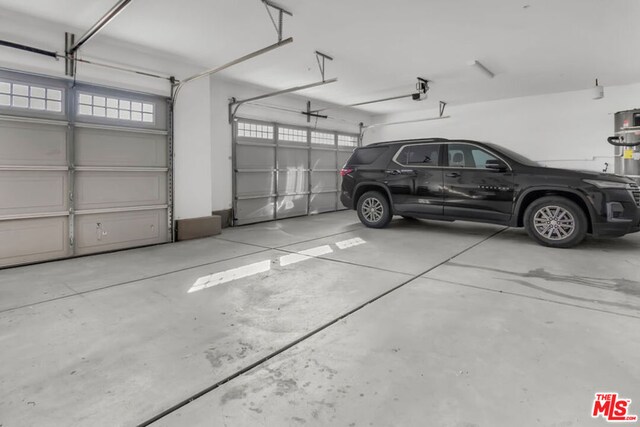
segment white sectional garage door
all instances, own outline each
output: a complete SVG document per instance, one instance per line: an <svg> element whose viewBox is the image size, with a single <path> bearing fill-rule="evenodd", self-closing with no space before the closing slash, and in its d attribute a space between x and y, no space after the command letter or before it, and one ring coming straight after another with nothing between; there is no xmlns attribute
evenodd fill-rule
<svg viewBox="0 0 640 427"><path fill-rule="evenodd" d="M4 72L0 76L0 201L0 267L166 242L170 240L170 151L167 128L167 99L83 85L71 86L65 81Z"/></svg>
<svg viewBox="0 0 640 427"><path fill-rule="evenodd" d="M339 171L353 151L359 141L356 135L332 131L328 131L243 119L239 119L234 122L233 164L234 172L234 224L239 225L344 209L338 198L341 184Z"/></svg>

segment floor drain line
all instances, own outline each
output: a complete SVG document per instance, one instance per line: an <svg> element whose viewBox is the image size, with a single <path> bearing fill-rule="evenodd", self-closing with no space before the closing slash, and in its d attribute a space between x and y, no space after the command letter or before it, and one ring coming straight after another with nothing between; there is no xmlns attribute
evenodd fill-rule
<svg viewBox="0 0 640 427"><path fill-rule="evenodd" d="M237 378L259 366L328 328L333 325L359 311L369 305L405 286L420 277L449 262L453 259L478 246L508 229L508 226L495 232L478 242L468 247L445 260L414 276L394 287L365 302L349 311L317 328L253 363L232 374L186 399L148 420L138 425L138 427L146 427L154 423L227 383Z"/></svg>

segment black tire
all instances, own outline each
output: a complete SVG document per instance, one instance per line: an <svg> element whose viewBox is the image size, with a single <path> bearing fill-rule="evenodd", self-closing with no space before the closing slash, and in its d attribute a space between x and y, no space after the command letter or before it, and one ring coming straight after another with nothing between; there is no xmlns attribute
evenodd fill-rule
<svg viewBox="0 0 640 427"><path fill-rule="evenodd" d="M389 203L385 196L379 192L375 191L368 191L360 196L357 203L357 213L360 220L365 226L373 228L383 228L387 226L391 220L392 216Z"/></svg>
<svg viewBox="0 0 640 427"><path fill-rule="evenodd" d="M569 248L577 245L585 238L588 228L587 216L580 206L568 199L560 196L548 196L536 200L527 207L524 216L524 226L529 236L539 243L545 246L559 248Z"/></svg>

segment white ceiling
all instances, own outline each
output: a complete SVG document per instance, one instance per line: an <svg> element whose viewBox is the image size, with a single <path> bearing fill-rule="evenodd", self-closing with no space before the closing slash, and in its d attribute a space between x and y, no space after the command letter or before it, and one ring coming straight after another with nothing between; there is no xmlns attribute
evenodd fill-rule
<svg viewBox="0 0 640 427"><path fill-rule="evenodd" d="M294 43L226 71L226 75L235 79L278 89L318 81L320 77L313 51L319 50L336 58L328 63L326 77L338 77L340 82L305 92L312 97L341 104L346 104L412 92L418 75L433 81L428 100L419 103L407 99L365 107L366 111L381 113L412 109L436 108L438 100L458 104L590 88L597 77L605 87L640 82L640 54L636 51L640 33L640 2L636 0L342 0L279 0L279 4L293 12L294 17L285 17L285 37L294 36ZM216 66L275 42L276 34L261 0L133 0L129 6L97 36L113 38L177 55L205 68ZM114 4L117 0L0 0L0 7L79 28L88 28ZM497 75L489 79L467 64L472 59L478 59ZM91 40L81 52L91 54Z"/></svg>

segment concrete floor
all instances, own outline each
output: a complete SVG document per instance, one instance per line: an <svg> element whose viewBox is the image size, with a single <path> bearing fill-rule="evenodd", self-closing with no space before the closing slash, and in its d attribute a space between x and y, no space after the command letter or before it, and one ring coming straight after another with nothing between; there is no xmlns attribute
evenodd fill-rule
<svg viewBox="0 0 640 427"><path fill-rule="evenodd" d="M589 240L573 250L555 250L536 245L523 231L482 224L395 220L387 230L365 229L350 211L235 228L213 238L4 270L0 272L0 426L289 426L596 426L608 423L590 417L595 393L615 391L632 400L630 414L640 415L640 234L605 240Z"/></svg>

